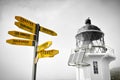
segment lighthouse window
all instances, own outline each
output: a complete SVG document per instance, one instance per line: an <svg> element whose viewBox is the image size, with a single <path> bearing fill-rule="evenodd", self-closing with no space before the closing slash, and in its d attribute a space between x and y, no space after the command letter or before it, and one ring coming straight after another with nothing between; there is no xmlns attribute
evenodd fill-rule
<svg viewBox="0 0 120 80"><path fill-rule="evenodd" d="M98 65L97 61L93 61L93 64L94 74L98 74Z"/></svg>

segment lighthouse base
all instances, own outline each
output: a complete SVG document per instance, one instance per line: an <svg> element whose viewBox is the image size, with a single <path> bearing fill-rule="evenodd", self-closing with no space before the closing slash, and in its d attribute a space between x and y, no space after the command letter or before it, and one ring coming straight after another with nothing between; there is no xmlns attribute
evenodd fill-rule
<svg viewBox="0 0 120 80"><path fill-rule="evenodd" d="M109 63L116 58L114 57L116 56L105 53L86 53L84 60L84 62L90 64L90 66L85 66L77 67L77 80L111 80L110 77Z"/></svg>

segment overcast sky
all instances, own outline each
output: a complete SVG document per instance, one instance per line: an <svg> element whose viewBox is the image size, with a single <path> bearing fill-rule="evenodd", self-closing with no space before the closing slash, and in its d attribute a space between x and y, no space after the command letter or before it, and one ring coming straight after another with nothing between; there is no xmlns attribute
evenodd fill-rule
<svg viewBox="0 0 120 80"><path fill-rule="evenodd" d="M14 30L27 32L23 30L14 25L15 20L14 16L21 16L26 18L45 27L53 30L57 32L58 36L54 37L40 32L39 43L40 44L49 40L53 41L53 42L52 46L48 49L58 49L60 53L53 58L47 58L41 59L38 61L37 72L37 80L75 80L75 74L76 72L74 67L69 67L67 64L69 56L71 52L71 49L76 47L75 36L77 32L77 30L83 26L86 19L86 18L90 17L92 21L92 25L93 24L99 27L104 32L106 45L114 49L115 51L116 60L114 61L110 64L110 68L116 67L120 66L120 41L120 0L0 0L0 80L31 80L32 71L33 59L34 47L24 46L19 46L7 44L6 41L7 39L16 38L7 34L9 30Z"/></svg>

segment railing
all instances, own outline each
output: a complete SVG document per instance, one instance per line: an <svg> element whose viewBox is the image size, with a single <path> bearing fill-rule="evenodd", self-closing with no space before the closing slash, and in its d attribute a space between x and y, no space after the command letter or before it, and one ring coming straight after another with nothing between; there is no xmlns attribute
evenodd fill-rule
<svg viewBox="0 0 120 80"><path fill-rule="evenodd" d="M110 55L115 56L114 51L114 49L110 48L112 47L106 46L107 50L106 53Z"/></svg>
<svg viewBox="0 0 120 80"><path fill-rule="evenodd" d="M93 49L90 48L86 49L83 48L71 49L71 53L68 61L68 65L71 66L79 66L80 65L84 66L89 65L87 63L83 63L83 59L85 54L88 53L93 53L100 54L98 53L108 54L114 56L115 56L114 51L113 49L107 46L108 47L98 46L93 46ZM97 50L97 48L98 48L98 49ZM101 50L100 51L100 49L101 49Z"/></svg>
<svg viewBox="0 0 120 80"><path fill-rule="evenodd" d="M85 50L83 48L81 51L78 49L72 49L71 52L68 62L69 67L70 66L74 66L78 67L83 66L89 66L89 64L83 62L83 59L85 54Z"/></svg>

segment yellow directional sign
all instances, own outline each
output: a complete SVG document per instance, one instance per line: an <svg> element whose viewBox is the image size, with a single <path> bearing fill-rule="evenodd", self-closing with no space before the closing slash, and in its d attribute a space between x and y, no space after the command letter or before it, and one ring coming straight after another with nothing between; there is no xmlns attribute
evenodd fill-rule
<svg viewBox="0 0 120 80"><path fill-rule="evenodd" d="M54 36L57 36L57 33L49 29L45 28L41 26L40 27L40 31L47 34Z"/></svg>
<svg viewBox="0 0 120 80"><path fill-rule="evenodd" d="M37 47L37 51L40 51L45 49L51 46L52 45L52 41L48 41L42 44Z"/></svg>
<svg viewBox="0 0 120 80"><path fill-rule="evenodd" d="M52 49L54 50L42 50L37 52L37 55L35 59L34 63L37 63L38 59L41 58L49 57L53 57L60 52L58 51L60 50L56 50Z"/></svg>
<svg viewBox="0 0 120 80"><path fill-rule="evenodd" d="M35 40L35 35L26 33L21 32L17 31L8 31L8 35L9 34L16 37L28 39Z"/></svg>
<svg viewBox="0 0 120 80"><path fill-rule="evenodd" d="M30 40L25 40L13 39L9 39L5 41L10 44L17 45L30 46L34 46L35 45L34 41Z"/></svg>
<svg viewBox="0 0 120 80"><path fill-rule="evenodd" d="M35 23L22 17L20 16L15 16L15 19L24 24L28 26L35 27L37 25Z"/></svg>
<svg viewBox="0 0 120 80"><path fill-rule="evenodd" d="M22 29L35 34L36 30L36 27L34 27L28 26L20 22L15 22L15 25Z"/></svg>
<svg viewBox="0 0 120 80"><path fill-rule="evenodd" d="M35 33L36 31L36 23L33 22L24 18L20 16L15 16L15 19L19 21L20 22L15 22L15 25L18 26L18 27L30 32ZM54 36L57 36L57 33L49 29L45 28L41 26L40 27L40 31L47 34Z"/></svg>
<svg viewBox="0 0 120 80"><path fill-rule="evenodd" d="M57 50L53 50L55 49L51 50L44 50L38 51L38 58L49 57L53 57L60 52Z"/></svg>

